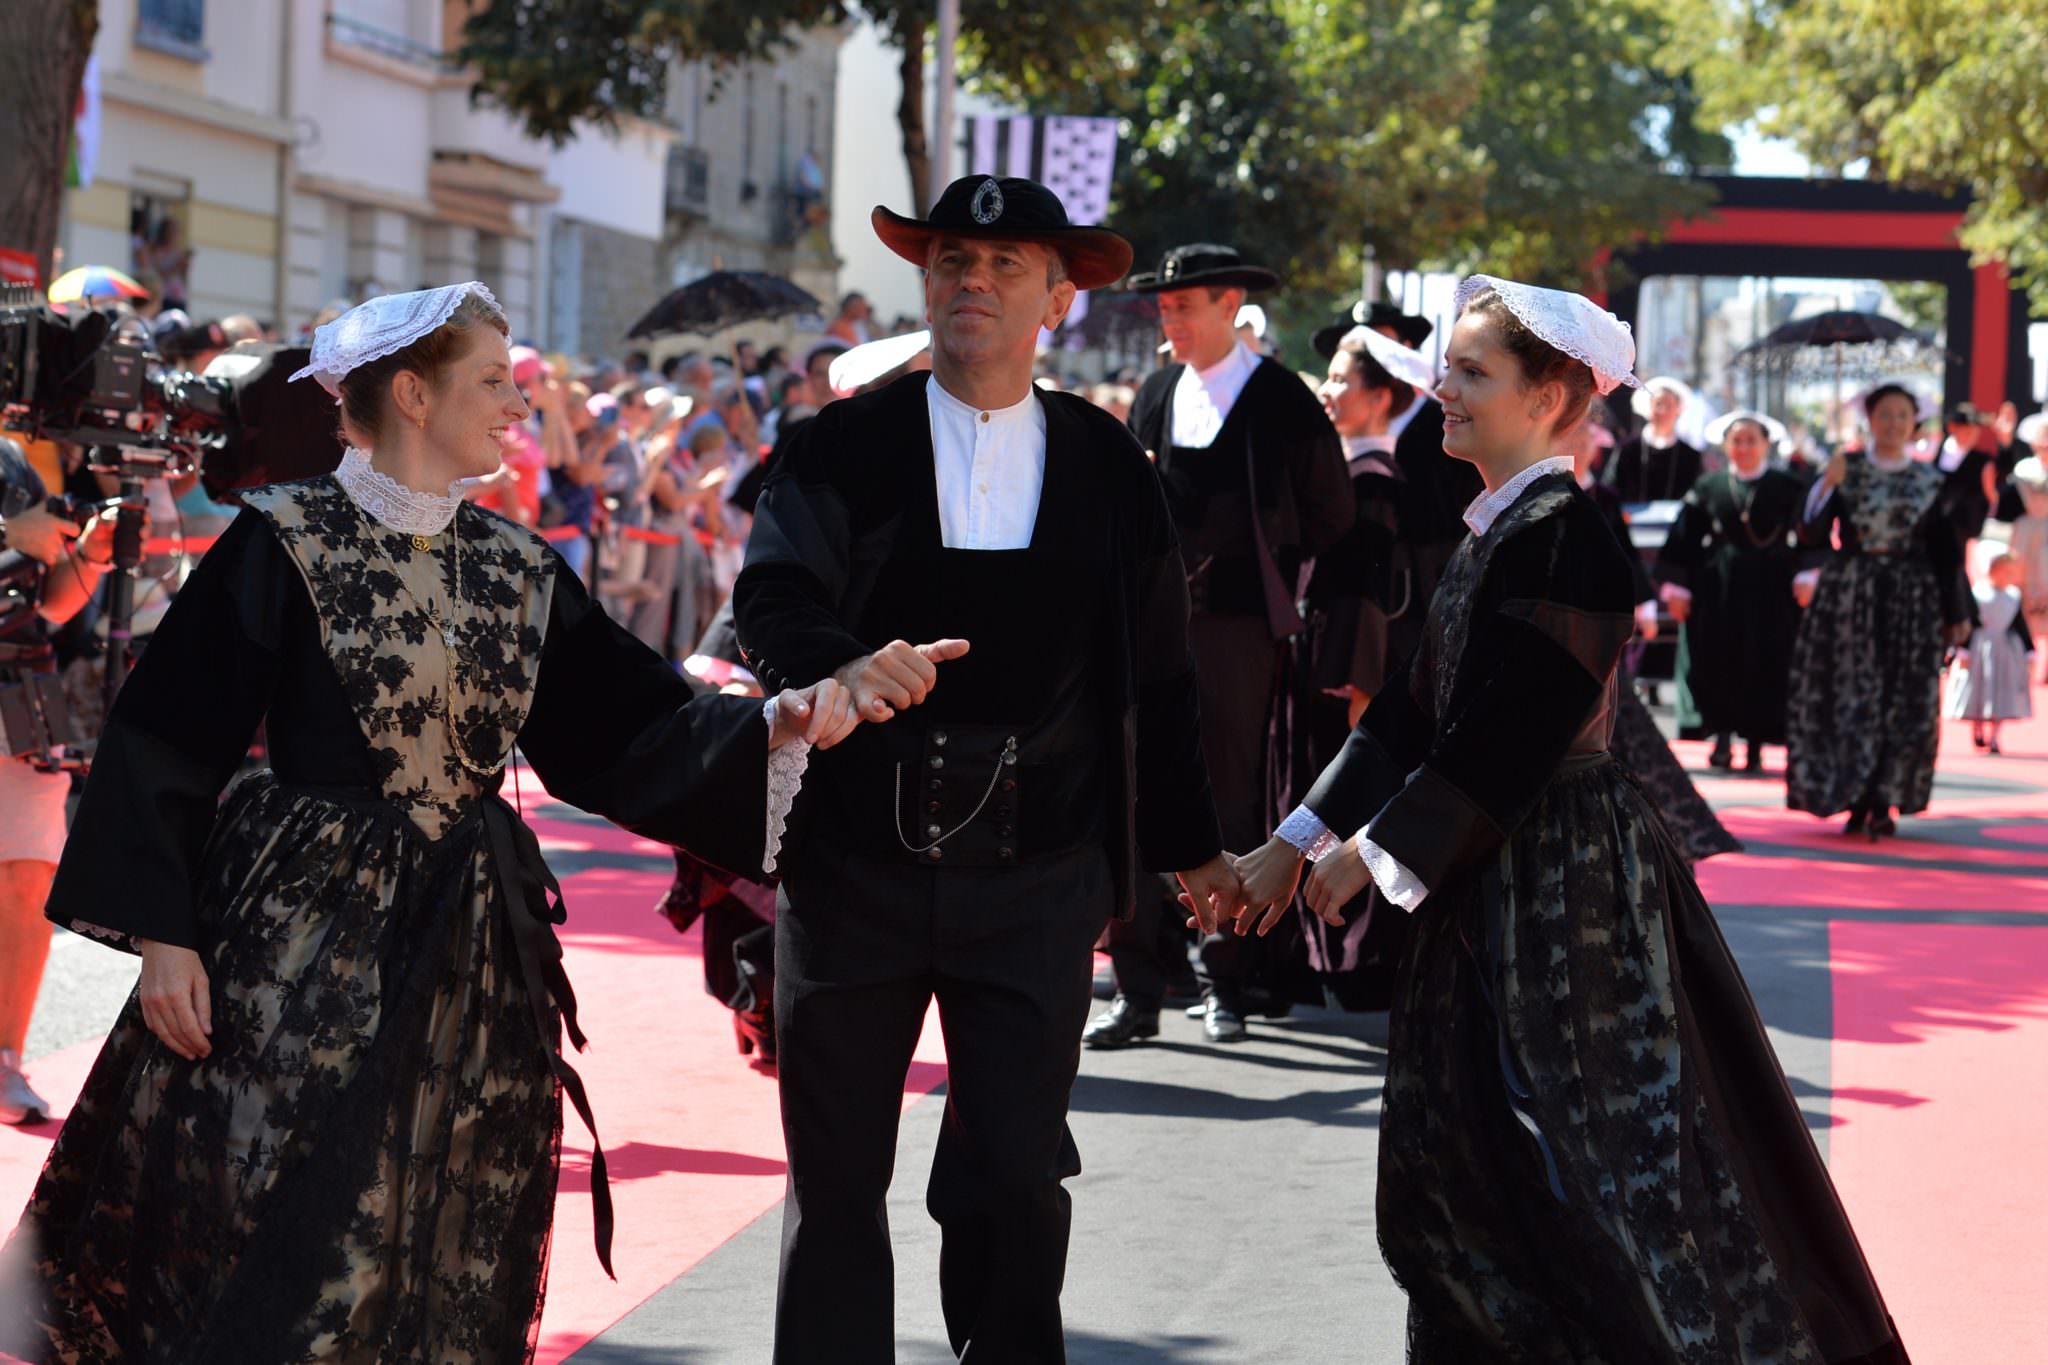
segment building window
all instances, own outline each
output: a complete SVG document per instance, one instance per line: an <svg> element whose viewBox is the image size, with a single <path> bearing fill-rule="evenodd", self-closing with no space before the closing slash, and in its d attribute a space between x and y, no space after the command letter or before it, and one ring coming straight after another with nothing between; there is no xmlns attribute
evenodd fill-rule
<svg viewBox="0 0 2048 1365"><path fill-rule="evenodd" d="M167 309L188 307L190 267L193 253L186 236L190 191L151 187L131 190L130 199L131 271Z"/></svg>
<svg viewBox="0 0 2048 1365"><path fill-rule="evenodd" d="M747 182L752 182L755 165L755 89L756 81L754 71L748 70L744 75L742 96L743 116L742 179Z"/></svg>
<svg viewBox="0 0 2048 1365"><path fill-rule="evenodd" d="M205 0L137 0L136 41L138 45L153 50L194 60L204 60L208 55L204 47Z"/></svg>
<svg viewBox="0 0 2048 1365"><path fill-rule="evenodd" d="M790 129L789 108L789 88L787 82L779 82L777 92L778 98L776 132L777 141L776 162L776 182L778 186L787 184L790 178L791 162L789 142Z"/></svg>

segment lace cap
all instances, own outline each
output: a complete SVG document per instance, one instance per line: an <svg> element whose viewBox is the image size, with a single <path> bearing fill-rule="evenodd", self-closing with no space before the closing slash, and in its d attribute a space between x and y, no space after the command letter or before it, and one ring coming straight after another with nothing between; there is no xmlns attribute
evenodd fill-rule
<svg viewBox="0 0 2048 1365"><path fill-rule="evenodd" d="M1363 349L1394 378L1426 393L1433 392L1436 384L1435 368L1428 357L1370 327L1356 326L1345 333L1338 343L1338 349Z"/></svg>
<svg viewBox="0 0 2048 1365"><path fill-rule="evenodd" d="M1544 342L1587 365L1593 373L1597 390L1603 397L1622 385L1641 389L1641 382L1634 376L1635 346L1629 325L1582 295L1478 274L1463 279L1454 294L1454 311L1461 314L1472 297L1486 289L1494 290L1517 319Z"/></svg>
<svg viewBox="0 0 2048 1365"><path fill-rule="evenodd" d="M315 330L308 364L290 376L293 381L312 375L328 392L339 398L341 380L352 370L396 352L443 326L464 298L474 293L495 307L498 301L485 285L475 280L439 288L374 297Z"/></svg>
<svg viewBox="0 0 2048 1365"><path fill-rule="evenodd" d="M1758 425L1765 433L1767 441L1773 449L1787 448L1790 444L1790 433L1781 422L1767 414L1749 409L1739 409L1717 417L1705 427L1705 437L1712 445L1719 446L1724 443L1729 432L1737 423L1748 422Z"/></svg>

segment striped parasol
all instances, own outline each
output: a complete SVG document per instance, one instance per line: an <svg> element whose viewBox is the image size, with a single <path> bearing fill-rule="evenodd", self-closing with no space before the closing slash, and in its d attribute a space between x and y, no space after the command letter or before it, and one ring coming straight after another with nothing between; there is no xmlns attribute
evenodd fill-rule
<svg viewBox="0 0 2048 1365"><path fill-rule="evenodd" d="M109 267L99 266L85 266L68 271L53 282L48 292L49 302L56 304L118 298L141 299L149 296L149 291L127 274Z"/></svg>

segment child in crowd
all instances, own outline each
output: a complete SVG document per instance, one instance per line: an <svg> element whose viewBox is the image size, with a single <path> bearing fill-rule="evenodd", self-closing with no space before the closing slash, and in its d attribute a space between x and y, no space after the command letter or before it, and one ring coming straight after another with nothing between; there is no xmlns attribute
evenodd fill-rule
<svg viewBox="0 0 2048 1365"><path fill-rule="evenodd" d="M1980 621L1948 680L1946 715L1971 720L1975 747L1999 755L1999 731L2003 721L2031 717L2030 683L2035 646L2021 609L2020 561L2010 553L2001 553L1991 561L1985 581L1973 589Z"/></svg>

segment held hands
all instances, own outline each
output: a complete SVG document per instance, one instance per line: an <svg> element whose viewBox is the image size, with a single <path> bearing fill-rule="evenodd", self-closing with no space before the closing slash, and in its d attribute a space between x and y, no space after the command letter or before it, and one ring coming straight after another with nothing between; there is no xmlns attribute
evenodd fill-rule
<svg viewBox="0 0 2048 1365"><path fill-rule="evenodd" d="M898 712L925 701L936 682L938 663L960 658L970 652L968 640L944 639L915 647L899 639L872 653L845 664L833 675L836 682L851 693L854 713L859 721L886 722Z"/></svg>
<svg viewBox="0 0 2048 1365"><path fill-rule="evenodd" d="M1309 877L1305 895L1310 908L1327 923L1340 925L1343 908L1364 891L1371 881L1371 875L1360 853L1360 834L1348 840L1335 852L1321 860Z"/></svg>
<svg viewBox="0 0 2048 1365"><path fill-rule="evenodd" d="M1190 927L1198 927L1206 935L1215 934L1222 920L1239 916L1243 908L1243 889L1229 853L1220 853L1199 867L1175 874L1184 890L1178 900L1191 912Z"/></svg>
<svg viewBox="0 0 2048 1365"><path fill-rule="evenodd" d="M210 1056L211 1011L209 982L198 953L191 949L145 940L140 943L143 964L137 989L146 1025L169 1049L188 1061Z"/></svg>
<svg viewBox="0 0 2048 1365"><path fill-rule="evenodd" d="M1234 860L1234 868L1242 885L1242 897L1236 918L1236 933L1242 937L1255 927L1259 936L1265 936L1279 923L1291 902L1300 879L1304 858L1302 851L1286 840L1275 835L1255 851Z"/></svg>
<svg viewBox="0 0 2048 1365"><path fill-rule="evenodd" d="M834 678L827 678L810 687L778 693L769 743L771 751L800 739L820 749L831 748L850 735L861 721L853 708L852 693Z"/></svg>

